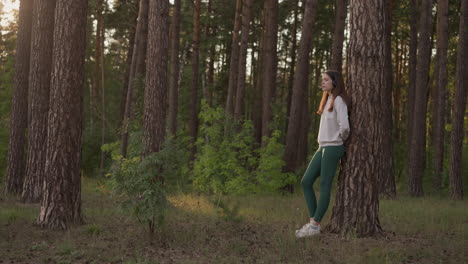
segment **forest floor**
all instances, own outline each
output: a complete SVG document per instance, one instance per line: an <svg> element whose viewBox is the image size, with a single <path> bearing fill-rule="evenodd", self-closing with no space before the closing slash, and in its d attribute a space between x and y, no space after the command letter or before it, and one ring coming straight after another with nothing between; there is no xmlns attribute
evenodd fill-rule
<svg viewBox="0 0 468 264"><path fill-rule="evenodd" d="M66 231L41 230L33 225L39 210L38 205L25 205L15 201L13 197L0 197L0 263L203 263L468 263L468 201L451 201L446 198L434 197L412 198L401 196L396 200L380 200L380 221L386 235L376 238L358 238L354 236L343 238L335 234L323 233L315 237L296 239L294 233L307 219L305 204L301 192L288 196L275 195L268 196L253 195L226 198L225 202L231 206L239 203L239 213L231 213L231 219L226 219L226 211L221 210L205 197L195 194L178 194L170 197L170 206L165 223L153 236L149 235L147 226L141 224L127 213L121 210L118 204L101 181L85 178L83 182L82 207L86 223ZM327 223L331 214L331 207L322 223Z"/></svg>

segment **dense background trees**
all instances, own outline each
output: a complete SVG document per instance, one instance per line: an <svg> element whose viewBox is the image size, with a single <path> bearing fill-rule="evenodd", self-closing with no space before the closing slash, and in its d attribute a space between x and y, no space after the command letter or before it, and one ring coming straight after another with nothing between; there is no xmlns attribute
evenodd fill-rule
<svg viewBox="0 0 468 264"><path fill-rule="evenodd" d="M24 202L38 202L42 191L47 190L48 198L43 198L44 215L40 219L43 226L67 226L64 221L54 225L48 218L44 201L66 189L43 189L62 182L74 190L68 208L74 212L72 222L80 222L78 177L101 177L102 172L115 176L115 168L173 146L178 154L178 176L164 174L160 160L155 162L160 182L168 189L174 184L193 187L209 194L277 192L293 191L317 145L316 140L320 116L315 113L322 95L319 85L322 72L329 68L342 69L353 104L350 115L353 131L338 185L351 193L339 192L337 209L348 199L357 208L364 208L376 216L378 209L378 195L394 198L403 193L418 196L436 193L461 199L468 180L466 165L467 146L466 129L466 49L467 1L445 0L382 0L372 9L364 10L359 1L271 0L198 0L194 1L142 0L80 0L80 19L74 41L59 34L68 20L53 3L22 0L16 21L0 21L0 178L7 193L22 193ZM364 235L380 231L377 218L351 222ZM58 170L57 155L74 171L65 173ZM335 215L334 230L350 217L354 214ZM349 186L366 185L368 196L352 195L360 191ZM72 62L67 54L70 49L83 53ZM69 132L66 144L59 139ZM65 1L57 1L57 5L66 8ZM57 38L51 44L52 31Z"/></svg>

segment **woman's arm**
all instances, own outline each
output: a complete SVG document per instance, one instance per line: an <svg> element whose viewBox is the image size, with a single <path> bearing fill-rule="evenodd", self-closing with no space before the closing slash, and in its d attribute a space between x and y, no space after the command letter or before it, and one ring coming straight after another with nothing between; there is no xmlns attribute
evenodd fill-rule
<svg viewBox="0 0 468 264"><path fill-rule="evenodd" d="M343 99L342 98L338 96L335 100L335 107L337 114L337 120L339 127L339 131L340 137L343 141L343 142L348 138L350 130L349 122L348 117L348 111L347 106Z"/></svg>

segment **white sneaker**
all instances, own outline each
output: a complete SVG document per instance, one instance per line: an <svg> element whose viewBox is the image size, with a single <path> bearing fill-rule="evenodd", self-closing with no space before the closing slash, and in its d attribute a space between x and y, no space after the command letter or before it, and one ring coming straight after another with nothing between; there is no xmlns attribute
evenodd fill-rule
<svg viewBox="0 0 468 264"><path fill-rule="evenodd" d="M312 225L310 222L306 224L301 228L302 229L296 230L295 234L297 238L301 238L311 236L320 234L320 225L318 226Z"/></svg>

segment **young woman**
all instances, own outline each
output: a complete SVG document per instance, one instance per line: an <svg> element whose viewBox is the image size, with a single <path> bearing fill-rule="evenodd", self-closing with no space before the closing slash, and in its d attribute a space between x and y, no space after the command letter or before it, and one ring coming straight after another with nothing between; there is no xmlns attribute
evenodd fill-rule
<svg viewBox="0 0 468 264"><path fill-rule="evenodd" d="M301 182L302 184L310 218L310 222L306 223L302 228L296 231L296 237L304 237L320 234L320 223L329 205L331 193L331 188L333 180L339 160L344 154L344 142L348 137L350 130L348 118L348 106L350 106L350 101L346 93L343 79L340 73L336 71L328 71L322 74L322 78L321 87L324 92L322 102L317 113L322 115L321 116L318 138L319 147L309 164ZM314 182L320 175L320 195L318 203L317 202L313 187Z"/></svg>

